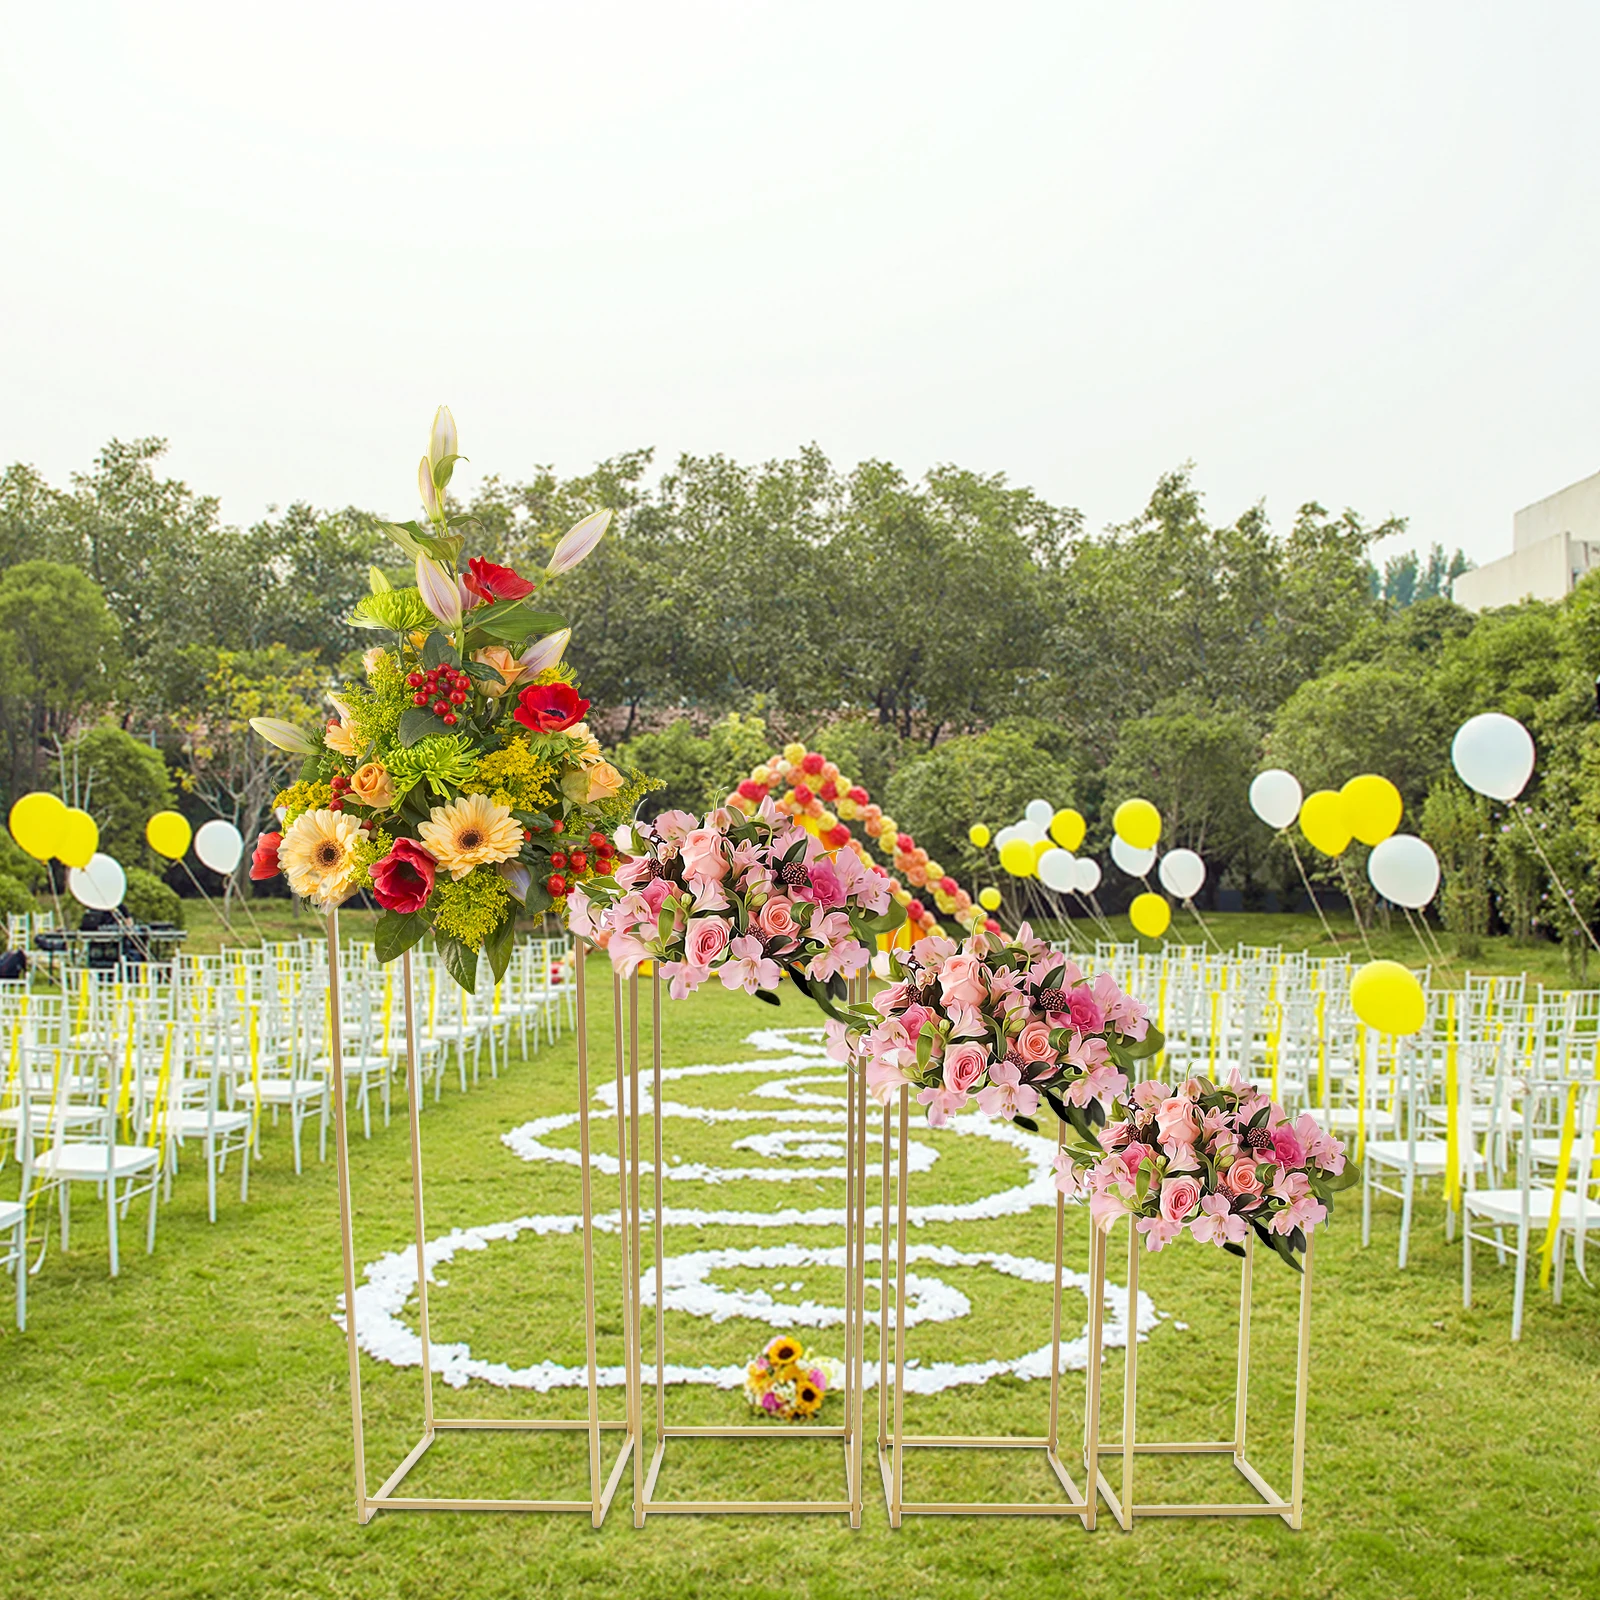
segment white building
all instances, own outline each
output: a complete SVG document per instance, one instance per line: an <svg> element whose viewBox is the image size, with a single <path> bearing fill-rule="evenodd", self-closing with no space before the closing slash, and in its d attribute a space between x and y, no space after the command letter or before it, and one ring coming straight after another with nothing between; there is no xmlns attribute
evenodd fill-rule
<svg viewBox="0 0 1600 1600"><path fill-rule="evenodd" d="M1454 580L1452 591L1455 602L1473 611L1514 604L1528 598L1550 601L1563 599L1586 573L1600 565L1600 474L1596 474L1515 512L1513 520L1513 553L1463 574Z"/></svg>

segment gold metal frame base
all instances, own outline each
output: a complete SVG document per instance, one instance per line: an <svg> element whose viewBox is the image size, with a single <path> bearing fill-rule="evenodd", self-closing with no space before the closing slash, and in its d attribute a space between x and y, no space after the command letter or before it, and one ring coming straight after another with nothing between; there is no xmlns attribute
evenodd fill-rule
<svg viewBox="0 0 1600 1600"><path fill-rule="evenodd" d="M358 1510L358 1523L368 1524L379 1511L425 1511L558 1512L589 1513L596 1529L602 1524L636 1443L630 1432L598 1500L533 1500L395 1496L394 1491L435 1442L440 1432L529 1431L591 1431L588 1420L561 1420L437 1419L378 1490L363 1499ZM626 1421L600 1421L599 1430L626 1430Z"/></svg>
<svg viewBox="0 0 1600 1600"><path fill-rule="evenodd" d="M906 1515L989 1516L1078 1516L1087 1531L1094 1531L1096 1512L1095 1496L1086 1489L1081 1492L1058 1456L1055 1444L1046 1436L900 1436L901 1449L1008 1449L1041 1451L1069 1498L1067 1503L1033 1502L938 1502L902 1501L890 1521L893 1528L900 1525L899 1518ZM894 1472L890 1440L879 1440L877 1452L886 1505L894 1505Z"/></svg>
<svg viewBox="0 0 1600 1600"><path fill-rule="evenodd" d="M1096 1474L1098 1488L1119 1527L1129 1532L1136 1517L1202 1517L1281 1516L1289 1527L1301 1528L1300 1511L1289 1501L1282 1498L1246 1458L1236 1452L1234 1440L1197 1442L1134 1442L1134 1454L1187 1455L1228 1455L1239 1474L1262 1496L1261 1502L1177 1503L1134 1503L1125 1507L1101 1471ZM1120 1456L1123 1448L1119 1442L1101 1442L1102 1455Z"/></svg>
<svg viewBox="0 0 1600 1600"><path fill-rule="evenodd" d="M860 1527L861 1499L858 1485L853 1483L854 1467L849 1430L845 1426L797 1427L780 1432L768 1426L668 1426L660 1433L644 1484L638 1508L642 1513L722 1515L757 1514L850 1514L852 1528ZM654 1495L669 1440L675 1438L709 1438L744 1440L816 1442L836 1439L843 1447L847 1498L837 1501L722 1500L704 1501L657 1500Z"/></svg>

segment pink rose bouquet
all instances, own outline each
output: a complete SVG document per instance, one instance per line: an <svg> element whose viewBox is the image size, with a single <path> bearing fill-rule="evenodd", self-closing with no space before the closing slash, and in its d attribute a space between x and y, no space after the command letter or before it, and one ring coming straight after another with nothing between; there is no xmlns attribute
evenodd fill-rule
<svg viewBox="0 0 1600 1600"><path fill-rule="evenodd" d="M1147 1024L1143 1005L1122 993L1107 974L1090 979L1072 962L1034 937L1025 923L1010 943L979 929L959 946L946 936L930 935L890 959L893 982L874 997L872 1021L840 1042L864 1059L869 1089L884 1104L901 1085L910 1085L936 1127L964 1108L974 1095L982 1112L1035 1129L1034 1115L1042 1102L1091 1144L1126 1083L1131 1063L1162 1048L1162 1037Z"/></svg>
<svg viewBox="0 0 1600 1600"><path fill-rule="evenodd" d="M1064 1150L1057 1158L1057 1187L1071 1197L1088 1194L1092 1217L1102 1226L1127 1212L1153 1252L1187 1233L1238 1255L1251 1231L1297 1270L1295 1252L1305 1250L1307 1231L1328 1217L1334 1193L1356 1181L1355 1169L1347 1164L1343 1143L1324 1132L1308 1112L1291 1120L1284 1108L1253 1085L1243 1082L1235 1069L1227 1085L1191 1077L1175 1087L1149 1080L1136 1085L1092 1150Z"/></svg>
<svg viewBox="0 0 1600 1600"><path fill-rule="evenodd" d="M887 872L845 848L832 855L816 837L764 801L753 816L732 808L717 808L700 819L677 809L664 812L650 823L632 823L619 838L624 853L611 880L591 880L570 894L571 926L609 951L615 969L628 976L646 959L657 960L674 999L688 995L714 975L729 989L742 989L777 1004L774 990L784 975L840 1022L858 1022L858 1016L842 1007L848 980L868 966L879 934L890 932L906 919L904 909L893 902Z"/></svg>

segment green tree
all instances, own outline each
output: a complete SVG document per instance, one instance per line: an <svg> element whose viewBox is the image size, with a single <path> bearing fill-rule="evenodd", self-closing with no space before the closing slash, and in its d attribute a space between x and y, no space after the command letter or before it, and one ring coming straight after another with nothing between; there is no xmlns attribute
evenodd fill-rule
<svg viewBox="0 0 1600 1600"><path fill-rule="evenodd" d="M665 783L652 802L657 809L680 808L697 814L724 802L728 793L771 753L771 741L762 719L734 712L714 723L705 736L697 736L687 718L676 721L658 731L643 733L618 749L617 758L622 765L637 767Z"/></svg>
<svg viewBox="0 0 1600 1600"><path fill-rule="evenodd" d="M70 783L75 779L80 804L93 815L100 829L101 850L117 859L125 867L163 865L145 842L145 826L153 813L172 807L175 798L172 776L161 752L107 721L87 729L65 746L60 764Z"/></svg>

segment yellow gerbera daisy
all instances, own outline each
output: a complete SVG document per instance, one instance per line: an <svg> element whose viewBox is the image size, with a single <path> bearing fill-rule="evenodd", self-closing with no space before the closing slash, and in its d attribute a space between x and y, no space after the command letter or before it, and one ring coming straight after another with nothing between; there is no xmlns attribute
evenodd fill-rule
<svg viewBox="0 0 1600 1600"><path fill-rule="evenodd" d="M329 809L312 809L301 814L289 828L280 845L278 860L292 891L327 910L342 903L353 891L359 868L355 850L364 837L357 817Z"/></svg>
<svg viewBox="0 0 1600 1600"><path fill-rule="evenodd" d="M446 806L434 806L427 821L417 829L422 843L441 868L447 870L455 881L466 877L476 866L509 860L519 852L524 841L522 828L512 819L509 808L480 794L466 795Z"/></svg>

